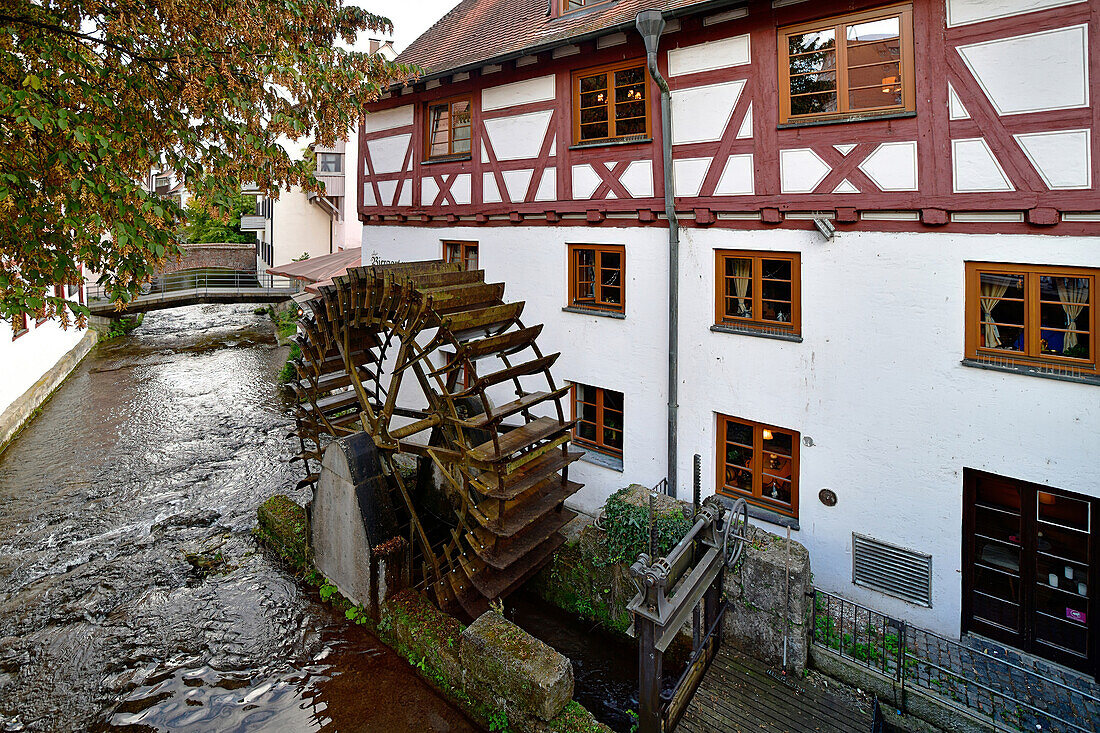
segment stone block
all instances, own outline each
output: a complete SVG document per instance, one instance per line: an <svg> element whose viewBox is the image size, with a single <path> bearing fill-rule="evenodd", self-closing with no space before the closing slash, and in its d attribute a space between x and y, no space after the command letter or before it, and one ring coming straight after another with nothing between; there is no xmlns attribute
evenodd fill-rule
<svg viewBox="0 0 1100 733"><path fill-rule="evenodd" d="M429 599L422 594L409 588L394 595L381 606L379 629L398 650L414 663L421 660L438 672L451 687L458 689L462 687L463 671L459 657L460 639L464 627L455 618L444 613L434 606Z"/></svg>
<svg viewBox="0 0 1100 733"><path fill-rule="evenodd" d="M493 611L488 611L462 632L458 653L466 672L467 685L491 691L499 707L506 710L510 716L534 717L544 721L552 720L571 702L574 685L572 665L567 658Z"/></svg>
<svg viewBox="0 0 1100 733"><path fill-rule="evenodd" d="M316 568L346 596L358 605L367 606L374 611L382 599L372 576L377 577L377 565L372 563L371 548L392 538L396 533L396 522L389 501L389 493L380 469L376 448L368 434L358 433L333 442L324 452L321 472L310 508L311 544Z"/></svg>
<svg viewBox="0 0 1100 733"><path fill-rule="evenodd" d="M805 667L807 659L812 580L809 554L804 546L791 539L789 561L789 590L784 578L787 559L787 540L752 525L749 530L750 544L746 547L740 567L735 571L726 573L725 590L730 602L723 624L724 642L745 653L769 664L780 665L783 660L783 646L786 638L788 668L799 671Z"/></svg>

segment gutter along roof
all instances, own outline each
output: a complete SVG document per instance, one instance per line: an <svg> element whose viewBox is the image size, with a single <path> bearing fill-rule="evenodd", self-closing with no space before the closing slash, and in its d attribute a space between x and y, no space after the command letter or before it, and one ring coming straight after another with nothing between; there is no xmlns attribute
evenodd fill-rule
<svg viewBox="0 0 1100 733"><path fill-rule="evenodd" d="M748 4L746 0L615 0L553 18L548 15L548 2L556 3L562 0L461 0L458 5L437 22L399 55L396 61L421 66L426 72L421 80L478 67L485 64L528 55L611 32L632 29L637 12L646 9L660 10L668 17L706 10Z"/></svg>

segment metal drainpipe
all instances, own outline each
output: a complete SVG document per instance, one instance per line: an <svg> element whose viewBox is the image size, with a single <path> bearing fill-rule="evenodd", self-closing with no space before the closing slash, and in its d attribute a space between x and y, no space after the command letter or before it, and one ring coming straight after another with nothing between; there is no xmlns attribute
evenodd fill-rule
<svg viewBox="0 0 1100 733"><path fill-rule="evenodd" d="M660 10L642 10L636 17L636 27L645 42L648 68L652 77L661 90L661 118L665 213L669 224L668 337L668 402L667 469L668 491L673 498L677 497L677 422L678 400L678 291L679 269L679 226L675 205L672 152L670 98L671 92L667 82L658 70L657 53L660 36L666 26Z"/></svg>

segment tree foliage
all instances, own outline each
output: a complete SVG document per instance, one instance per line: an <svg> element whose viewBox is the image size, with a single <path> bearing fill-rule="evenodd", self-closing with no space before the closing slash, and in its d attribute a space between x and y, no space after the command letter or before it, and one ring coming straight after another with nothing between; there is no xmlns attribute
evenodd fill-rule
<svg viewBox="0 0 1100 733"><path fill-rule="evenodd" d="M191 191L224 217L243 184L254 183L270 197L294 185L320 190L310 165L292 158L280 141L314 140L329 146L346 133L382 88L413 75L415 69L342 48L362 31L389 32L390 21L338 0L0 0L0 175L0 319L25 313L84 317L81 307L52 296L52 285L81 282L81 262L119 302L131 298L167 259L180 255L174 234L185 214L175 202L147 193L143 182L158 160L182 176Z"/></svg>
<svg viewBox="0 0 1100 733"><path fill-rule="evenodd" d="M256 241L255 233L242 231L240 227L241 217L253 214L255 206L255 198L239 194L227 202L228 208L224 217L217 215L199 202L194 200L190 201L186 207L186 223L181 231L182 243L251 243Z"/></svg>

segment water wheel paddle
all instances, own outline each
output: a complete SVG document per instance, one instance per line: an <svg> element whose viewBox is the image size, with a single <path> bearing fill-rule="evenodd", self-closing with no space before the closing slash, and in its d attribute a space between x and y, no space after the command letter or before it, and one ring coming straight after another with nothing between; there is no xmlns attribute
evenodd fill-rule
<svg viewBox="0 0 1100 733"><path fill-rule="evenodd" d="M581 485L568 480L568 466L582 454L569 448L571 427L563 403L570 387L556 386L550 370L559 354L543 355L536 342L543 326L524 326L519 319L524 304L504 302L504 283L485 283L483 271L464 271L459 264L428 261L355 268L320 290L320 296L308 302L296 338L303 356L294 362L298 379L291 385L297 397L296 431L307 473L302 485L317 482L322 451L331 440L363 430L375 443L401 527L413 548L414 583L431 593L442 608L479 616L491 601L508 594L539 569L564 540L559 530L576 515L562 505ZM400 456L417 457L416 479L402 469ZM499 398L511 388L508 401L496 404L489 394ZM423 487L432 483L442 490L429 495Z"/></svg>

